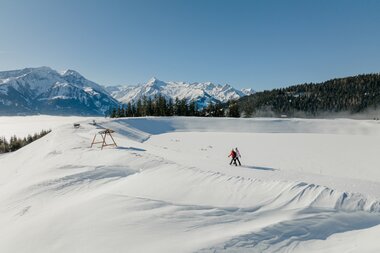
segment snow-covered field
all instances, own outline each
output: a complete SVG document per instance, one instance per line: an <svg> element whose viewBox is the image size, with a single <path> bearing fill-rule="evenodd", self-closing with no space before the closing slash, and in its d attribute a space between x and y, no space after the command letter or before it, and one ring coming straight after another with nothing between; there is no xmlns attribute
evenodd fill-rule
<svg viewBox="0 0 380 253"><path fill-rule="evenodd" d="M72 123L82 121L86 119L93 119L97 120L99 118L89 118L74 116L65 116L67 117L59 116L54 116L41 115L37 116L0 116L0 138L4 137L9 141L10 137L15 135L21 138L26 137L28 134L33 135L34 133L38 133L42 130L47 130L51 129L54 130L55 128L67 123Z"/></svg>
<svg viewBox="0 0 380 253"><path fill-rule="evenodd" d="M101 127L114 129L118 148L108 147L102 150L98 147L89 148L92 138L100 129L87 123L93 120L84 117L80 129L74 129L71 123L78 122L77 118L62 121L54 116L50 121L54 132L13 153L0 156L0 252L296 252L380 252L380 246L376 239L380 233L380 175L378 157L380 149L380 125L378 121L338 120L178 118L98 119ZM243 167L230 166L228 155L232 147L240 147ZM24 128L41 120L34 116L29 123L24 123ZM1 120L2 131L7 131L6 120ZM19 125L7 124L11 128L19 128Z"/></svg>

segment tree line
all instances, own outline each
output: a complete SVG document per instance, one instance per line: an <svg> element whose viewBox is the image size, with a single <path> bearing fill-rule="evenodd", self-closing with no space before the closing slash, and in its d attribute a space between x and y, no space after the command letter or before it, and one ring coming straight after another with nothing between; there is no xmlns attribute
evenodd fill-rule
<svg viewBox="0 0 380 253"><path fill-rule="evenodd" d="M357 113L362 112L369 108L377 109L380 104L380 74L367 74L330 80L325 82L315 84L313 83L306 83L279 89L275 89L268 91L258 92L252 95L241 98L238 102L239 109L241 114L246 117L257 116L279 116L283 115L292 116L301 116L310 117L317 116L322 113L329 112L333 113L340 112L344 112Z"/></svg>
<svg viewBox="0 0 380 253"><path fill-rule="evenodd" d="M134 102L130 102L125 105L121 105L117 108L111 109L110 118L131 117L158 116L185 116L208 117L240 117L238 106L236 101L229 101L226 105L219 102L210 103L206 107L200 108L198 104L195 100L191 101L187 101L186 99L180 99L176 98L174 101L170 98L168 99L161 95L158 95L152 98L146 96Z"/></svg>
<svg viewBox="0 0 380 253"><path fill-rule="evenodd" d="M21 138L20 138L15 135L10 138L9 143L5 137L0 138L0 153L4 153L11 152L15 151L23 147L40 138L46 135L52 131L50 130L43 130L39 133L35 133L34 135L30 135L30 133L27 137Z"/></svg>

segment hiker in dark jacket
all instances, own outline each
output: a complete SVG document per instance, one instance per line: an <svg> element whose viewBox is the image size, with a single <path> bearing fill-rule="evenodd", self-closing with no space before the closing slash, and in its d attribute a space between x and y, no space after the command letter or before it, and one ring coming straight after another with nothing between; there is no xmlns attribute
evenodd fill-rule
<svg viewBox="0 0 380 253"><path fill-rule="evenodd" d="M239 158L241 158L241 156L240 152L236 146L235 151L236 155L236 159L234 160L236 160L235 163L236 161L240 164L238 165L241 166L241 162L240 162Z"/></svg>
<svg viewBox="0 0 380 253"><path fill-rule="evenodd" d="M230 164L231 166L233 162L235 165L236 166L237 166L236 159L236 151L235 153L234 149L232 149L229 156L227 157L231 157L231 161Z"/></svg>

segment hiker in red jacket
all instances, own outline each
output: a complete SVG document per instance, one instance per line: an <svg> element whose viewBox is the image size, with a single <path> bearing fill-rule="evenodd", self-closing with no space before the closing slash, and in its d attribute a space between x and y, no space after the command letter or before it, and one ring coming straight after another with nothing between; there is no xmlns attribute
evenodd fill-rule
<svg viewBox="0 0 380 253"><path fill-rule="evenodd" d="M235 149L232 149L229 156L227 157L231 157L231 161L230 164L231 166L233 162L235 165L236 166L237 166L236 159L237 154L236 153L234 150Z"/></svg>

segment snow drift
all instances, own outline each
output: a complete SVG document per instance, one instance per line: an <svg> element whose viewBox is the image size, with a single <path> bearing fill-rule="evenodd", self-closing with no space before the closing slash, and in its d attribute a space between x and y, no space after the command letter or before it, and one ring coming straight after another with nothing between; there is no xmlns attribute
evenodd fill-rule
<svg viewBox="0 0 380 253"><path fill-rule="evenodd" d="M367 241L368 236L380 232L380 174L376 170L376 157L369 150L380 148L377 122L345 120L206 119L180 118L153 118L104 120L95 127L82 121L81 128L75 129L69 124L61 126L45 137L11 154L0 156L1 171L0 186L0 252L221 252L275 252L302 251L305 247L334 250L331 244L337 237L347 245L362 245L357 251L379 249L374 241ZM89 148L93 135L106 126L117 131L115 138L119 146L102 150L96 147ZM229 166L227 155L231 146L238 146L242 152L243 167ZM342 152L350 155L346 157L339 156ZM351 240L353 232L356 239Z"/></svg>

